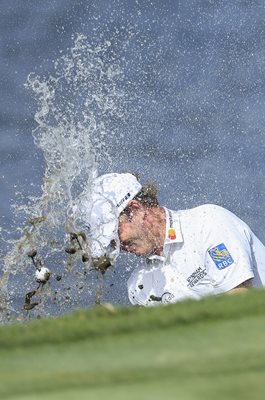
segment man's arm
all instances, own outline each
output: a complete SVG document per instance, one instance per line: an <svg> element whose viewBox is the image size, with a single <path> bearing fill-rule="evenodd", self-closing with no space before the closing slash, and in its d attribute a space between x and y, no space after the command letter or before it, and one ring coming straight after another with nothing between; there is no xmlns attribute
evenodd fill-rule
<svg viewBox="0 0 265 400"><path fill-rule="evenodd" d="M251 247L251 235L248 227L242 221L229 211L213 205L208 211L207 217L204 221L203 230L203 243L206 253L204 262L206 267L207 272L214 285L215 293L237 293L245 291L251 286L251 280L254 276L254 272L253 265L254 265L253 254Z"/></svg>
<svg viewBox="0 0 265 400"><path fill-rule="evenodd" d="M252 287L252 279L249 279L232 289L227 292L227 294L236 294L240 293L245 292L248 290Z"/></svg>

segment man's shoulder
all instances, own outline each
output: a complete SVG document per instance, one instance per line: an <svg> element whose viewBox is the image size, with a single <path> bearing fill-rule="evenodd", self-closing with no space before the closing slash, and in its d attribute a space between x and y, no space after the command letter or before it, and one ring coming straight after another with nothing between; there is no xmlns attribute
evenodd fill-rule
<svg viewBox="0 0 265 400"><path fill-rule="evenodd" d="M200 234L202 231L202 226L204 231L212 230L216 228L221 226L236 226L244 224L237 216L225 208L215 204L209 204L205 204L189 209L176 212L175 217L176 215L180 222L181 229L186 231Z"/></svg>
<svg viewBox="0 0 265 400"><path fill-rule="evenodd" d="M230 211L218 205L210 203L209 204L207 203L208 204L204 204L188 209L184 210L174 211L174 213L178 214L182 218L207 218L211 219L213 217L222 216L222 217L226 216L233 215Z"/></svg>

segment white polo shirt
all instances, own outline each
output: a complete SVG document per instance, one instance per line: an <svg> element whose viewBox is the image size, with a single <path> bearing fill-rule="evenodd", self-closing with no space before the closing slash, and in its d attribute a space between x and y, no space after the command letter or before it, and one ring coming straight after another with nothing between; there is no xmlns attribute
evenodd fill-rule
<svg viewBox="0 0 265 400"><path fill-rule="evenodd" d="M242 220L229 211L221 207L209 204L178 212L166 209L166 234L163 251L163 257L152 256L147 259L145 264L138 267L134 270L128 281L128 292L131 303L146 306L164 303L173 303L186 298L200 298L207 295L211 295L229 291L245 281L252 278L252 285L256 287L265 286L265 247Z"/></svg>

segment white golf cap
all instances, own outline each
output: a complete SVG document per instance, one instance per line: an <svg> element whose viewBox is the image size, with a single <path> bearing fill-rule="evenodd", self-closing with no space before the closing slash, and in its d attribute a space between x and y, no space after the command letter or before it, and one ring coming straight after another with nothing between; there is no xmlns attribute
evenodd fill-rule
<svg viewBox="0 0 265 400"><path fill-rule="evenodd" d="M91 195L87 198L83 198L79 205L80 217L85 225L89 228L89 232L91 241L91 253L92 257L101 257L107 255L116 258L119 253L118 224L118 219L121 212L125 209L128 204L142 188L136 177L129 173L111 173L100 176L93 181L92 186ZM110 245L113 239L117 243L115 251Z"/></svg>

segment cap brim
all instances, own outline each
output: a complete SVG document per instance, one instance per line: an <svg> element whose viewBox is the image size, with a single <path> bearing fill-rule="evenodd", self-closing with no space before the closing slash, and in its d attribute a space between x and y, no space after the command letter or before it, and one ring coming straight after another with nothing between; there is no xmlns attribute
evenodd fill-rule
<svg viewBox="0 0 265 400"><path fill-rule="evenodd" d="M111 254L115 251L115 257L118 255L119 251L118 225L118 220L116 219L104 224L99 225L95 227L91 230L91 255L96 258L105 256L109 256ZM115 240L115 247L110 243Z"/></svg>

